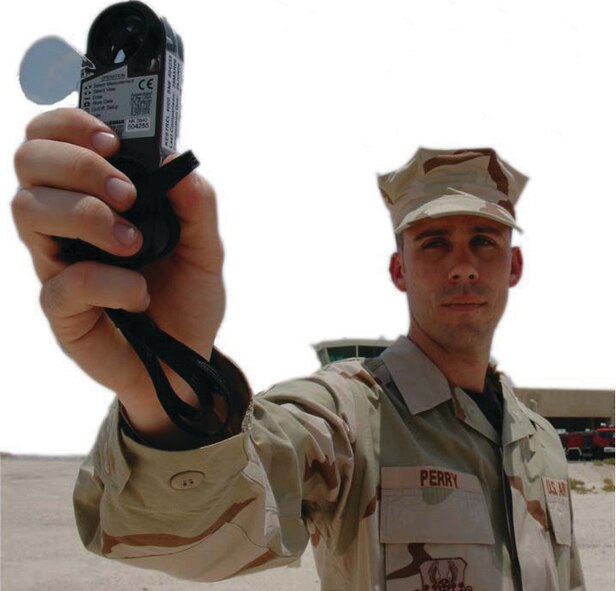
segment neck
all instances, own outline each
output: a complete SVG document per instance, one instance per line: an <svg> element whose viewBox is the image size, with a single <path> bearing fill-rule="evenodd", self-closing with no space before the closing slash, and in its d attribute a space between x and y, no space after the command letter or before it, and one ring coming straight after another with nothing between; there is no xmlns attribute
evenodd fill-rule
<svg viewBox="0 0 616 591"><path fill-rule="evenodd" d="M423 331L417 324L411 324L408 336L454 385L479 392L483 391L485 378L489 363L490 343L471 348L457 349L440 344Z"/></svg>

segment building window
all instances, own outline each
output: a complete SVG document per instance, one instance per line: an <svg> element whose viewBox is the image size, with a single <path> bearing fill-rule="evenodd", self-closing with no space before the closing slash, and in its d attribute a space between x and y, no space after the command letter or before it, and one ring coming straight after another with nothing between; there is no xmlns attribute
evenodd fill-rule
<svg viewBox="0 0 616 591"><path fill-rule="evenodd" d="M357 356L356 347L354 346L342 346L340 347L331 347L327 349L330 363L336 361L353 357Z"/></svg>
<svg viewBox="0 0 616 591"><path fill-rule="evenodd" d="M382 346L376 346L360 345L358 348L358 356L368 358L375 357L379 356L386 347Z"/></svg>

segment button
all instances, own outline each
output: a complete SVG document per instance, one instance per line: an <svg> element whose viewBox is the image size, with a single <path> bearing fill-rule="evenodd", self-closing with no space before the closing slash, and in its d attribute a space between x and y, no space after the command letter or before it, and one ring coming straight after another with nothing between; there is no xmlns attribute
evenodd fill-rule
<svg viewBox="0 0 616 591"><path fill-rule="evenodd" d="M181 490L193 488L198 486L205 480L205 476L202 472L196 471L188 471L179 473L172 477L170 481L171 487L177 490Z"/></svg>

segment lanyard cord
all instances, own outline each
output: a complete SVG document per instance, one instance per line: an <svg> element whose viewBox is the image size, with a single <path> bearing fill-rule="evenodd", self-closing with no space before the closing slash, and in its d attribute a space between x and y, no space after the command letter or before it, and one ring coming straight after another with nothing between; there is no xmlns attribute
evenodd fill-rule
<svg viewBox="0 0 616 591"><path fill-rule="evenodd" d="M149 374L161 405L169 417L178 428L202 439L220 439L231 432L230 426L235 408L233 396L225 381L206 359L162 330L144 313L132 313L122 310L105 308L106 313L135 350ZM144 237L144 248L133 257L117 257L81 240L57 238L61 246L60 255L68 264L83 260L94 260L109 264L135 269L169 254L178 242L180 233L179 222L168 201L165 193L198 166L199 162L190 150L152 172L148 172L134 160L120 157L112 162L129 176L137 188L137 203L124 215L139 227ZM200 410L180 399L173 389L158 359L163 361L193 389L200 403Z"/></svg>
<svg viewBox="0 0 616 591"><path fill-rule="evenodd" d="M137 353L149 374L163 409L178 428L194 436L210 439L221 435L227 430L234 415L233 396L224 380L208 361L193 350L163 331L145 313L133 313L115 309L106 309L106 313L122 333ZM159 359L163 361L185 381L194 391L202 408L197 409L184 401L175 393L161 366ZM221 397L225 404L224 412L226 416L221 420L216 411L215 396Z"/></svg>

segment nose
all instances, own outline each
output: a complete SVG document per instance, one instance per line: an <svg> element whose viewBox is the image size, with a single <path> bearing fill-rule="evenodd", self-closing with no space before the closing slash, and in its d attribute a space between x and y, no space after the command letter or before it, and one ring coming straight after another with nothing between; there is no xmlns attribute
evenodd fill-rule
<svg viewBox="0 0 616 591"><path fill-rule="evenodd" d="M451 283L463 283L468 282L473 283L477 281L479 277L478 271L472 257L469 253L463 253L458 256L454 262L449 272L448 278Z"/></svg>

